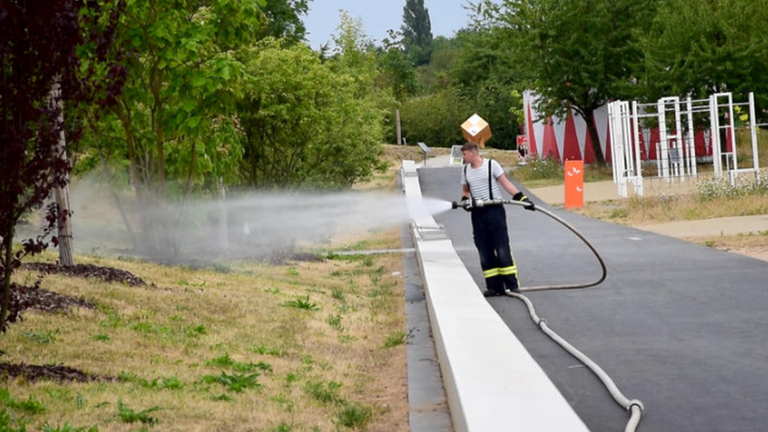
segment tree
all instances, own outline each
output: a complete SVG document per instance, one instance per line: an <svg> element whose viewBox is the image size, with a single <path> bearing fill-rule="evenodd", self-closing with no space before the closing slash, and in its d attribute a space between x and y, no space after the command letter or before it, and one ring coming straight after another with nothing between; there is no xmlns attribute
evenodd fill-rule
<svg viewBox="0 0 768 432"><path fill-rule="evenodd" d="M287 41L293 43L303 41L306 35L306 28L300 17L304 16L308 13L310 0L268 0L264 5L263 11L266 18L266 24L262 31L262 37L283 38Z"/></svg>
<svg viewBox="0 0 768 432"><path fill-rule="evenodd" d="M152 215L142 214L139 242L145 253L175 258L179 250L174 228L183 213L185 203L195 184L213 184L239 162L240 151L221 151L220 140L215 139L217 121L231 119L235 99L239 94L244 67L239 55L242 49L253 44L260 36L264 23L264 17L258 1L213 0L202 2L180 2L169 0L129 0L117 31L120 44L133 49L127 59L127 75L125 91L111 111L112 116L97 126L111 131L117 139L106 141L92 134L92 154L114 157L108 165L124 167L123 157L128 160L128 178L141 207L161 210ZM169 217L170 204L177 202L177 216Z"/></svg>
<svg viewBox="0 0 768 432"><path fill-rule="evenodd" d="M360 93L358 76L336 71L330 62L324 63L305 45L283 46L277 41L266 41L255 50L247 68L248 78L245 96L239 104L239 116L247 138L245 160L251 186L263 189L277 189L289 191L305 188L339 189L348 187L357 181L369 178L380 165L382 127L381 122L383 114L371 99Z"/></svg>
<svg viewBox="0 0 768 432"><path fill-rule="evenodd" d="M695 2L687 2L680 0L668 0L661 3L652 23L650 31L643 35L641 42L646 56L646 74L643 78L644 89L651 100L670 95L686 96L690 95L694 98L705 98L716 92L733 92L737 100L745 101L749 92L755 92L757 106L768 107L768 83L764 71L768 70L768 37L765 31L765 25L768 20L768 5L767 1L741 0L719 0Z"/></svg>
<svg viewBox="0 0 768 432"><path fill-rule="evenodd" d="M0 330L5 331L8 315L12 272L19 266L22 257L40 252L48 246L46 238L62 215L54 204L47 209L47 226L38 238L25 240L17 253L12 252L16 225L27 212L41 206L54 187L65 185L69 166L64 150L58 144L64 125L61 119L62 100L66 100L68 109L75 113L77 107L89 104L109 105L120 90L123 72L120 66L109 61L114 26L124 5L111 3L85 5L75 0L66 0L50 3L22 0L5 0L0 3L0 72L3 76L0 91L0 201L0 236L2 240L2 256L0 260L3 293L0 314ZM88 65L81 63L79 55L89 52L93 54ZM77 141L79 134L75 131L69 135L69 141ZM57 83L62 92L51 92ZM100 73L103 79L92 80Z"/></svg>
<svg viewBox="0 0 768 432"><path fill-rule="evenodd" d="M456 39L458 53L449 72L452 85L463 100L469 112L465 113L466 118L474 112L479 113L489 124L493 132L493 138L489 144L495 147L506 149L516 149L516 137L519 133L519 125L523 123L522 108L522 99L517 88L519 84L513 71L515 66L504 48L504 41L494 32L484 29L458 31Z"/></svg>
<svg viewBox="0 0 768 432"><path fill-rule="evenodd" d="M401 102L408 96L415 94L418 88L418 83L415 70L410 60L402 47L402 42L394 31L390 30L390 38L385 38L383 42L383 46L377 57L377 64L380 74L377 78L378 85L383 88L390 88L396 100Z"/></svg>
<svg viewBox="0 0 768 432"><path fill-rule="evenodd" d="M424 95L414 97L405 102L402 107L403 133L411 143L422 141L430 146L439 147L448 147L461 144L465 141L462 136L460 126L469 116L470 109L464 105L465 101L455 93L454 89L446 88Z"/></svg>
<svg viewBox="0 0 768 432"><path fill-rule="evenodd" d="M490 19L488 24L501 38L512 59L510 73L522 78L521 83L539 94L539 110L546 115L564 115L570 107L586 120L597 164L603 166L605 162L594 120L594 111L613 98L621 98L637 80L642 71L643 54L636 40L650 22L656 0L505 0L498 4L488 1L482 3L484 16Z"/></svg>
<svg viewBox="0 0 768 432"><path fill-rule="evenodd" d="M403 40L406 52L411 58L415 66L419 66L428 63L431 57L432 43L431 23L428 10L424 5L424 0L407 0L403 10L403 22L401 29L403 36Z"/></svg>

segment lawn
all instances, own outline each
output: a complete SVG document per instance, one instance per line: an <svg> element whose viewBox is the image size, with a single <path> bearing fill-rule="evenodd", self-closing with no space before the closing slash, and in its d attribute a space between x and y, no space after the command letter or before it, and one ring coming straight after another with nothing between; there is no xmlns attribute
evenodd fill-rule
<svg viewBox="0 0 768 432"><path fill-rule="evenodd" d="M22 310L22 318L0 337L0 374L4 374L5 387L0 390L0 431L254 431L258 432L323 431L408 431L408 411L405 345L408 340L405 321L401 254L324 255L316 251L329 249L351 251L398 248L401 244L400 227L344 234L321 245L297 244L295 253L279 264L262 261L221 262L202 267L163 265L126 256L105 256L96 249L90 254L74 256L81 270L93 270L91 278L83 272L45 274L46 267L27 264L14 275L13 282L24 287L21 304L37 296L48 304ZM359 189L396 191L395 170L390 169ZM57 258L55 249L34 258L35 262L54 263ZM116 274L118 268L128 276L107 282L102 276ZM399 163L400 152L413 150L397 147L391 158ZM64 310L49 311L51 305L71 305Z"/></svg>

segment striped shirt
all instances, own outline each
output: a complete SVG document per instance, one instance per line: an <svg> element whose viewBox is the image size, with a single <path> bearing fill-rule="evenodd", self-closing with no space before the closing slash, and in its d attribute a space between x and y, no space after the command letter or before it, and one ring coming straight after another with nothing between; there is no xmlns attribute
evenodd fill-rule
<svg viewBox="0 0 768 432"><path fill-rule="evenodd" d="M490 160L493 173L493 177L491 183L493 190L493 197L496 199L502 198L500 187L497 179L504 174L503 170L499 163L495 160L483 159L482 165L478 168L474 168L469 164L465 165L466 169L462 169L462 185L469 185L470 193L473 198L478 199L490 199L488 174L489 176L488 164Z"/></svg>

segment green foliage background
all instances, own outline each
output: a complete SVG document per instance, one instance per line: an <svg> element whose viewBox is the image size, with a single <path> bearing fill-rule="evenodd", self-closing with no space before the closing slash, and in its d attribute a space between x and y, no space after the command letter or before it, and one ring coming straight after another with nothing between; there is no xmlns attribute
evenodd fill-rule
<svg viewBox="0 0 768 432"><path fill-rule="evenodd" d="M383 168L377 159L383 142L395 143L395 112L399 109L403 135L411 145L422 141L433 147L462 144L460 125L475 112L488 121L494 134L489 146L514 150L523 119L521 94L528 89L542 95L538 109L546 115L559 114L571 109L588 118L605 102L616 99L651 101L665 95L704 97L717 91L732 91L736 100L746 100L747 93L754 90L759 108L768 106L768 40L763 26L768 20L767 0L714 0L700 3L680 0L523 0L483 1L473 4L471 24L450 37L432 37L430 13L422 1L412 0L403 3L403 23L378 45L369 40L363 24L342 10L332 43L316 52L306 46L303 19L312 4L311 0L176 2L169 0L128 0L116 32L120 45L125 48L126 86L115 107L105 110L95 107L72 122L88 126L78 147L69 148L76 174L99 173L118 189L131 189L138 199L180 202L194 194L219 194L228 187L297 189L346 188ZM84 46L80 52L87 66L90 50ZM593 146L600 143L591 129ZM757 116L767 117L764 107Z"/></svg>

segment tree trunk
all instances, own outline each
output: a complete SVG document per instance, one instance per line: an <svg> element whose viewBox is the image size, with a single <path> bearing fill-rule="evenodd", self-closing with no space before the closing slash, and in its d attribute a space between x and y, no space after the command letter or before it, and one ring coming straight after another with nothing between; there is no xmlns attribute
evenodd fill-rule
<svg viewBox="0 0 768 432"><path fill-rule="evenodd" d="M218 198L219 208L218 228L219 232L219 244L223 255L229 250L228 233L228 218L226 206L226 190L223 179L221 176L218 180L218 186L219 194Z"/></svg>
<svg viewBox="0 0 768 432"><path fill-rule="evenodd" d="M592 144L593 151L595 156L596 164L600 167L606 167L606 162L603 153L599 136L595 122L594 109L584 110L584 118L586 122Z"/></svg>
<svg viewBox="0 0 768 432"><path fill-rule="evenodd" d="M157 156L158 157L157 164L157 179L158 183L157 187L159 199L164 200L165 198L165 187L164 164L164 146L163 135L162 130L158 127L156 136Z"/></svg>
<svg viewBox="0 0 768 432"><path fill-rule="evenodd" d="M402 145L401 121L400 116L400 112L399 110L400 109L396 110L396 138L397 140L396 144L398 145Z"/></svg>
<svg viewBox="0 0 768 432"><path fill-rule="evenodd" d="M137 198L141 197L139 172L138 167L138 158L135 137L132 131L132 120L131 113L128 109L127 104L121 102L116 108L115 111L120 121L126 135L126 139L128 151L128 155L130 164L129 171L129 182L132 187Z"/></svg>
<svg viewBox="0 0 768 432"><path fill-rule="evenodd" d="M69 191L69 174L65 174L65 183L63 187L56 186L54 190L54 198L58 207L58 221L57 221L59 257L60 265L65 266L74 266L72 239L72 232L70 214ZM58 109L58 116L57 121L62 129L59 132L59 139L56 148L56 152L61 155L62 160L66 160L66 141L63 126L63 106L61 102L60 85L56 82L51 88L49 104L56 104Z"/></svg>
<svg viewBox="0 0 768 432"><path fill-rule="evenodd" d="M12 255L14 231L13 225L8 229L8 237L4 239L5 243L5 255L3 258L4 267L2 299L2 304L0 308L0 331L5 328L7 315L8 314L10 299L10 290L12 267Z"/></svg>
<svg viewBox="0 0 768 432"><path fill-rule="evenodd" d="M122 220L128 232L135 253L139 250L139 246L137 242L136 237L126 213L123 207L119 195L115 191L111 191L111 194L117 206Z"/></svg>
<svg viewBox="0 0 768 432"><path fill-rule="evenodd" d="M55 189L55 197L58 208L58 236L59 260L61 266L74 266L71 221L69 210L69 201L68 186L64 187Z"/></svg>

